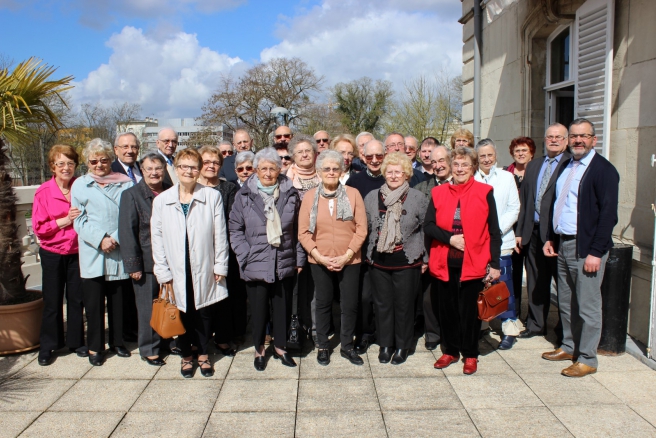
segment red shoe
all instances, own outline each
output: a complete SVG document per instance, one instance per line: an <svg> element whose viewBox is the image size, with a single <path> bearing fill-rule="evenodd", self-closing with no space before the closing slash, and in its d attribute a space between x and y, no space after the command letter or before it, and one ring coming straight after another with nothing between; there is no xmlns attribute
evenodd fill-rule
<svg viewBox="0 0 656 438"><path fill-rule="evenodd" d="M458 362L459 358L460 357L452 356L447 354L443 354L434 364L434 368L438 369L442 369L447 367L452 364Z"/></svg>
<svg viewBox="0 0 656 438"><path fill-rule="evenodd" d="M463 373L469 375L474 374L477 370L477 365L478 359L476 358L465 358L464 361Z"/></svg>

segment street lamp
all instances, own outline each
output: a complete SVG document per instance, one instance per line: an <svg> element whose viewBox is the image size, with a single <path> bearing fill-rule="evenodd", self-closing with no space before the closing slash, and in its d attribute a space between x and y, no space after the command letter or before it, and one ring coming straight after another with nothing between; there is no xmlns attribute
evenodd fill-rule
<svg viewBox="0 0 656 438"><path fill-rule="evenodd" d="M276 126L287 125L288 125L288 120L290 113L286 108L282 107L274 107L270 112L271 117L273 117L276 122ZM279 123L279 118L283 118L282 119L283 124Z"/></svg>

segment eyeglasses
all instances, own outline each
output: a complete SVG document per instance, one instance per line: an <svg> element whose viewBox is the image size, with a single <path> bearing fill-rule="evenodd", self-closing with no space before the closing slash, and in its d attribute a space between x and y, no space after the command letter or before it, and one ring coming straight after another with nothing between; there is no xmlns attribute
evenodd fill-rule
<svg viewBox="0 0 656 438"><path fill-rule="evenodd" d="M233 150L225 150L220 152L224 156L231 156L235 153L234 152Z"/></svg>
<svg viewBox="0 0 656 438"><path fill-rule="evenodd" d="M403 171L387 171L385 174L385 176L390 177L399 177L405 174L404 173Z"/></svg>
<svg viewBox="0 0 656 438"><path fill-rule="evenodd" d="M65 162L63 161L58 161L60 162L55 162L54 164L57 168L72 167L72 168L76 167L76 163L72 161Z"/></svg>
<svg viewBox="0 0 656 438"><path fill-rule="evenodd" d="M276 140L277 139L280 139L284 137L284 138L289 139L293 136L292 135L291 133L289 134L279 134L275 135Z"/></svg>
<svg viewBox="0 0 656 438"><path fill-rule="evenodd" d="M316 143L319 144L323 142L324 143L329 143L329 139L327 138L318 138L320 139L316 139Z"/></svg>
<svg viewBox="0 0 656 438"><path fill-rule="evenodd" d="M117 148L123 150L123 151L127 151L128 149L136 151L140 150L138 146L125 145L123 146L117 146Z"/></svg>
<svg viewBox="0 0 656 438"><path fill-rule="evenodd" d="M341 152L342 156L350 158L352 158L354 157L354 153L353 152L349 152L343 151L345 152Z"/></svg>
<svg viewBox="0 0 656 438"><path fill-rule="evenodd" d="M566 138L565 137L560 135L554 136L555 135L551 135L544 137L549 141L562 141Z"/></svg>
<svg viewBox="0 0 656 438"><path fill-rule="evenodd" d="M461 138L457 138L454 143L457 144L469 144L469 140Z"/></svg>
<svg viewBox="0 0 656 438"><path fill-rule="evenodd" d="M455 163L451 166L455 169L467 169L472 167L472 164L466 163L461 163L463 164L457 163Z"/></svg>
<svg viewBox="0 0 656 438"><path fill-rule="evenodd" d="M590 139L594 136L591 134L569 134L569 139L571 140L575 140L578 138L586 139Z"/></svg>
<svg viewBox="0 0 656 438"><path fill-rule="evenodd" d="M104 165L110 163L110 160L107 158L102 158L100 159L89 159L88 162L90 165L94 166L98 164L99 162Z"/></svg>
<svg viewBox="0 0 656 438"><path fill-rule="evenodd" d="M432 160L431 163L432 165L441 164L447 163L445 162L448 161L444 158L442 158L438 160Z"/></svg>
<svg viewBox="0 0 656 438"><path fill-rule="evenodd" d="M258 171L266 174L267 173L275 173L279 171L280 169L276 167L262 167L264 168L258 167Z"/></svg>
<svg viewBox="0 0 656 438"><path fill-rule="evenodd" d="M292 157L288 155L283 155L285 156L280 156L281 160L291 161Z"/></svg>
<svg viewBox="0 0 656 438"><path fill-rule="evenodd" d="M163 172L164 168L162 167L153 167L155 168L147 167L143 167L142 169L144 173L148 174L152 174L159 173Z"/></svg>
<svg viewBox="0 0 656 438"><path fill-rule="evenodd" d="M251 142L251 140L242 140L240 141L235 143L235 145L250 144Z"/></svg>
<svg viewBox="0 0 656 438"><path fill-rule="evenodd" d="M293 154L301 156L306 154L310 154L314 153L313 149L303 149L299 150L295 150Z"/></svg>
<svg viewBox="0 0 656 438"><path fill-rule="evenodd" d="M384 154L373 154L369 155L364 155L365 160L368 161L372 161L374 157L379 161L382 161L384 158Z"/></svg>
<svg viewBox="0 0 656 438"><path fill-rule="evenodd" d="M324 167L320 170L324 173L334 173L341 172L341 168L337 167Z"/></svg>
<svg viewBox="0 0 656 438"><path fill-rule="evenodd" d="M208 166L212 165L217 167L221 166L221 163L218 161L213 161L205 160L207 161L203 161L203 166Z"/></svg>
<svg viewBox="0 0 656 438"><path fill-rule="evenodd" d="M245 171L252 172L253 170L253 166L240 166L236 168L237 173L238 172L242 172Z"/></svg>
<svg viewBox="0 0 656 438"><path fill-rule="evenodd" d="M183 164L176 166L180 169L185 172L189 171L193 173L195 173L199 172L199 168L196 166L192 166Z"/></svg>
<svg viewBox="0 0 656 438"><path fill-rule="evenodd" d="M406 153L411 153L409 152L416 153L417 151L417 149L413 147L406 147L405 150Z"/></svg>
<svg viewBox="0 0 656 438"><path fill-rule="evenodd" d="M386 145L387 150L388 149L395 148L402 149L400 148L405 148L405 143L403 142L399 142L397 143L391 143Z"/></svg>
<svg viewBox="0 0 656 438"><path fill-rule="evenodd" d="M178 140L174 139L159 139L157 140L163 142L161 143L170 144L178 144Z"/></svg>

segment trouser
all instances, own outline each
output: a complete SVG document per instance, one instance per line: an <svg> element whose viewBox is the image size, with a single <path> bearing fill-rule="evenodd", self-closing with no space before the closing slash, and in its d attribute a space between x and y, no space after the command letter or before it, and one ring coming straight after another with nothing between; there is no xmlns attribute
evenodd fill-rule
<svg viewBox="0 0 656 438"><path fill-rule="evenodd" d="M519 329L516 324L517 318L517 314L515 310L515 300L512 265L513 262L511 254L500 257L500 281L504 281L509 291L509 295L508 310L497 317L498 319L502 321L502 331L505 336L519 336Z"/></svg>
<svg viewBox="0 0 656 438"><path fill-rule="evenodd" d="M410 349L412 345L414 330L415 302L422 268L416 267L398 270L388 270L371 267L371 277L373 285L373 300L375 308L378 343L380 347L395 347L399 349Z"/></svg>
<svg viewBox="0 0 656 438"><path fill-rule="evenodd" d="M514 289L515 307L516 317L521 319L522 284L523 280L524 264L526 256L527 248L522 248L519 253L513 251L512 256L512 280Z"/></svg>
<svg viewBox="0 0 656 438"><path fill-rule="evenodd" d="M44 304L40 337L40 349L46 351L56 350L65 346L74 349L84 346L83 299L83 292L81 285L78 254L62 255L40 248L39 253L41 261L43 283L42 290ZM64 337L64 324L63 305L64 293L66 297L67 333Z"/></svg>
<svg viewBox="0 0 656 438"><path fill-rule="evenodd" d="M152 328L150 324L152 313L153 300L159 295L159 285L154 274L150 272L143 272L141 279L137 281L132 280L132 286L134 291L138 320L138 340L139 352L142 357L146 357L159 356L161 338Z"/></svg>
<svg viewBox="0 0 656 438"><path fill-rule="evenodd" d="M528 302L528 314L526 328L533 332L546 332L547 319L551 302L551 284L552 280L556 275L556 259L552 257L546 257L543 252L544 243L540 237L539 225L536 224L533 230L527 254L527 280Z"/></svg>
<svg viewBox="0 0 656 438"><path fill-rule="evenodd" d="M440 342L440 328L438 318L438 301L432 299L431 288L432 278L427 270L425 273L421 275L421 290L424 312L425 342Z"/></svg>
<svg viewBox="0 0 656 438"><path fill-rule="evenodd" d="M314 300L315 290L311 271L310 264L306 263L301 272L295 276L294 291L298 297L298 312L301 323L305 329L315 329L314 321L315 317L312 308L312 301Z"/></svg>
<svg viewBox="0 0 656 438"><path fill-rule="evenodd" d="M230 251L229 266L229 273L227 279L227 283L229 294L227 307L230 311L231 323L229 326L224 326L223 330L228 328L232 331L227 334L229 340L233 340L237 337L243 336L246 332L247 320L247 294L245 281L240 278L239 267L236 257L232 251Z"/></svg>
<svg viewBox="0 0 656 438"><path fill-rule="evenodd" d="M432 299L438 302L438 315L441 331L441 347L443 353L457 357L461 354L464 358L477 358L479 354L478 346L481 321L478 317L477 297L484 287L483 278L460 282L461 268L449 268L449 281L443 281L435 278L431 288Z"/></svg>
<svg viewBox="0 0 656 438"><path fill-rule="evenodd" d="M84 303L87 319L87 338L89 350L93 352L102 352L105 348L104 338L105 334L105 296L107 299L107 313L109 328L109 348L124 346L123 335L123 291L127 288L132 286L129 279L110 281L102 277L84 278L82 283Z"/></svg>
<svg viewBox="0 0 656 438"><path fill-rule="evenodd" d="M138 314L136 302L136 294L130 281L123 291L123 329L124 337L128 338L128 339L136 337L138 338Z"/></svg>
<svg viewBox="0 0 656 438"><path fill-rule="evenodd" d="M195 303L193 281L189 271L187 271L186 286L186 312L180 312L181 318L186 331L176 339L176 346L181 349L181 353L182 357L188 357L192 355L192 344L197 347L198 355L204 355L208 354L208 346L212 333L212 319L216 311L215 304L198 309L196 308Z"/></svg>
<svg viewBox="0 0 656 438"><path fill-rule="evenodd" d="M281 280L277 278L274 283L267 283L262 281L246 282L251 312L251 317L253 336L253 345L257 348L264 345L267 325L270 319L270 307L269 300L271 300L274 345L280 349L286 350L287 340L287 334L289 327L291 315L291 300L293 292L294 282L294 277L288 277Z"/></svg>
<svg viewBox="0 0 656 438"><path fill-rule="evenodd" d="M316 291L316 323L318 342L321 349L328 349L330 345L328 337L332 315L333 289L335 283L339 284L341 295L340 307L341 311L341 331L340 335L341 347L344 351L353 349L353 342L358 310L358 288L360 264L356 264L344 266L342 270L338 272L329 271L325 266L311 264L311 269Z"/></svg>
<svg viewBox="0 0 656 438"><path fill-rule="evenodd" d="M574 356L578 356L578 361L586 365L597 368L597 350L601 335L602 325L602 299L600 289L604 274L608 253L602 257L600 270L594 273L583 272L585 258L577 257L577 242L575 238L570 240L561 240L557 261L558 273L558 301L563 330L563 339L561 347L565 352Z"/></svg>
<svg viewBox="0 0 656 438"><path fill-rule="evenodd" d="M359 279L358 316L356 324L356 331L355 335L357 340L366 340L372 343L376 336L376 321L374 313L374 304L372 294L374 287L372 283L371 274L372 268L362 262L360 270Z"/></svg>

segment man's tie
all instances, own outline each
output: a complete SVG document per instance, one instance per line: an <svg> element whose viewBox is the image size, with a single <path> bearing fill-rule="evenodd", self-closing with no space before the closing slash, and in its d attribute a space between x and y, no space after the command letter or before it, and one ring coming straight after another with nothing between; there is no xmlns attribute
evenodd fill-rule
<svg viewBox="0 0 656 438"><path fill-rule="evenodd" d="M559 224L560 218L567 199L570 187L576 173L577 168L580 164L580 160L576 160L572 162L572 166L571 170L566 179L562 189L560 193L558 194L558 198L554 214L554 230Z"/></svg>
<svg viewBox="0 0 656 438"><path fill-rule="evenodd" d="M555 158L548 158L548 163L542 178L541 182L535 202L535 211L539 214L541 208L541 204L543 196L546 190L550 180L552 173L552 164L555 160Z"/></svg>
<svg viewBox="0 0 656 438"><path fill-rule="evenodd" d="M127 168L127 174L132 180L136 185L137 183L137 182L133 171L131 166Z"/></svg>

